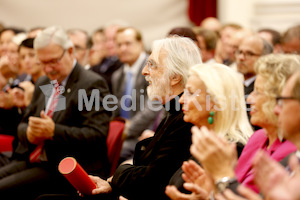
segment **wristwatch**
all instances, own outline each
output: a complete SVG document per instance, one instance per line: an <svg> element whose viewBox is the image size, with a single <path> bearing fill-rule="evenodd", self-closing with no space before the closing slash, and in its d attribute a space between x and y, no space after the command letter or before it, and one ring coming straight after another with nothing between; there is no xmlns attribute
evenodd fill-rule
<svg viewBox="0 0 300 200"><path fill-rule="evenodd" d="M222 193L229 185L233 183L237 183L237 179L236 178L224 177L215 181L215 185L219 193Z"/></svg>

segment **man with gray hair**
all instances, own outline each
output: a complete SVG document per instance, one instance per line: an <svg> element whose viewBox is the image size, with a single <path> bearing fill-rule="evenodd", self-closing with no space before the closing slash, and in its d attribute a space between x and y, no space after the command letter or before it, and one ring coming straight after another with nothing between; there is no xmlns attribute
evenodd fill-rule
<svg viewBox="0 0 300 200"><path fill-rule="evenodd" d="M34 47L37 52L37 57L45 72L46 76L42 77L36 82L36 86L31 103L28 107L21 122L18 127L17 147L15 148L12 162L0 168L0 193L1 199L20 199L24 197L27 199L34 199L39 195L45 193L57 193L63 187L65 192L74 191L73 187L69 184L63 176L58 173L57 168L60 161L67 156L72 156L90 173L97 174L103 178L107 177L109 170L106 143L109 121L111 113L103 109L102 100L108 94L108 89L104 79L92 72L84 70L75 60L74 53L74 48L72 43L65 32L61 28L53 26L45 29L37 36L34 42ZM85 98L90 98L94 89L100 90L100 98L95 98L94 101L100 101L100 109L95 109L94 104L90 110L87 106L80 111L78 106L83 103L83 96L81 100L79 91L84 91Z"/></svg>

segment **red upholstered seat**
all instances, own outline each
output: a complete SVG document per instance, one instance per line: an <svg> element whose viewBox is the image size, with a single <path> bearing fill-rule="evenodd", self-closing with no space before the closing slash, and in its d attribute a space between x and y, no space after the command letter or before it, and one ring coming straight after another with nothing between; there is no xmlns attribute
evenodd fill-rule
<svg viewBox="0 0 300 200"><path fill-rule="evenodd" d="M120 154L123 142L123 131L125 127L125 121L123 120L112 120L109 125L109 132L107 138L107 148L108 158L111 166L110 175L112 175L116 169L117 168L120 156Z"/></svg>
<svg viewBox="0 0 300 200"><path fill-rule="evenodd" d="M12 152L13 150L12 143L14 139L14 136L8 135L0 134L0 152Z"/></svg>

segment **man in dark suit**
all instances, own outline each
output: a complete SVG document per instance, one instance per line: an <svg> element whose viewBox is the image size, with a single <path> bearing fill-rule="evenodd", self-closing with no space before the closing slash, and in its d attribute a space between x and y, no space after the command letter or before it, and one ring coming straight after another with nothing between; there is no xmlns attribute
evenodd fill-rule
<svg viewBox="0 0 300 200"><path fill-rule="evenodd" d="M0 169L0 193L1 199L21 199L22 196L28 199L35 198L38 194L58 192L61 187L68 188L73 191L72 186L67 182L63 176L58 173L57 166L62 159L67 156L72 156L81 164L86 171L104 178L108 175L109 169L106 146L106 138L108 131L110 113L104 110L102 104L103 97L108 94L108 89L104 79L92 72L84 70L77 62L74 56L74 48L66 33L61 28L52 26L46 29L39 34L34 42L34 47L37 51L37 57L44 70L46 75L38 80L32 100L25 113L22 121L18 127L18 144L14 152L14 160L10 163ZM94 101L100 101L100 110L96 110L94 105L90 110L87 106L79 109L80 105L84 106L84 93L88 99L94 89L100 90L100 98L95 98ZM59 83L59 96L55 98L56 90L50 83ZM81 96L79 90L84 91ZM32 159L35 152L36 159ZM44 99L48 99L47 103Z"/></svg>
<svg viewBox="0 0 300 200"><path fill-rule="evenodd" d="M114 116L120 116L125 118L130 119L137 113L140 111L141 95L144 97L145 96L145 91L147 87L147 83L145 79L142 75L142 71L147 61L149 55L145 53L143 45L141 33L137 29L133 28L125 27L127 28L120 28L117 32L116 36L117 50L117 54L119 58L123 65L112 74L112 93L116 96L119 101L118 109L114 112ZM136 99L132 99L132 101L136 101L135 109L131 109L128 114L128 116L122 112L121 107L121 100L124 95L128 86L127 82L129 81L131 82L131 86L130 90L128 94L133 95L132 91L136 91ZM128 73L132 74L130 80L128 80ZM144 99L142 103L146 102L147 98Z"/></svg>
<svg viewBox="0 0 300 200"><path fill-rule="evenodd" d="M106 81L109 87L111 93L112 92L111 79L113 72L117 70L122 64L119 59L114 49L116 49L115 38L116 31L121 27L117 26L108 26L104 29L100 28L95 31L92 35L91 39L92 45L89 56L90 71L91 70L102 76Z"/></svg>
<svg viewBox="0 0 300 200"><path fill-rule="evenodd" d="M148 109L148 98L146 91L148 84L143 75L142 76L142 71L146 63L149 56L144 49L141 32L133 27L122 27L124 28L119 28L116 34L117 54L123 65L112 74L112 93L118 98L118 108L114 113L114 117L120 116L126 119L130 131L125 139L121 153L120 160L121 162L132 158L135 146L141 133L151 125L155 120L159 110L155 111Z"/></svg>
<svg viewBox="0 0 300 200"><path fill-rule="evenodd" d="M268 54L272 53L273 49L271 45L265 40L259 36L258 35L254 35L254 36L244 38L239 46L238 50L235 52L237 68L238 72L239 72L243 75L244 79L244 88L245 98L253 91L254 87L254 83L256 78L256 74L254 70L254 66L259 57ZM247 103L247 111L248 117L250 120L250 104ZM258 129L260 128L256 126L253 128Z"/></svg>

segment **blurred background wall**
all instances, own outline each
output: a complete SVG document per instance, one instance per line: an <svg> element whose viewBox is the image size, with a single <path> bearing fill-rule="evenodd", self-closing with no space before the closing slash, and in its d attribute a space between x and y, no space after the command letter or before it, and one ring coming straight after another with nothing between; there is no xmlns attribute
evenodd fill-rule
<svg viewBox="0 0 300 200"><path fill-rule="evenodd" d="M113 20L122 20L135 27L141 30L147 49L153 40L163 37L167 34L170 29L176 26L193 26L188 14L191 0L99 0L4 0L0 0L0 22L5 26L14 26L23 28L27 30L37 26L41 26L60 25L66 29L73 28L81 28L91 33L96 29L103 26ZM290 26L300 23L300 0L214 0L217 4L216 9L217 16L222 23L234 22L251 29L256 30L263 27L269 27L274 28L281 32ZM207 4L212 3L213 0L202 0ZM196 2L201 0L194 0Z"/></svg>
<svg viewBox="0 0 300 200"><path fill-rule="evenodd" d="M218 13L218 17L222 23L235 22L240 24L255 31L261 28L273 28L281 32L285 31L289 27L300 24L300 0L242 0L218 0L218 8L217 6Z"/></svg>

